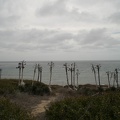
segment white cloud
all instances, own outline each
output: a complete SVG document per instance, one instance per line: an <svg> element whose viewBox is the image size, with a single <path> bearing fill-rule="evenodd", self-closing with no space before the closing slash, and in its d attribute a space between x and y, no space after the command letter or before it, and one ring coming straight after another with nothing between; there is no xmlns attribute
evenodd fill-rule
<svg viewBox="0 0 120 120"><path fill-rule="evenodd" d="M94 55L98 56L98 53L104 53L101 55L101 59L113 58L118 59L117 55L120 47L120 30L119 26L120 20L120 0L98 0L100 1L92 0L62 0L22 0L18 1L12 0L0 0L0 48L2 59L6 59L9 54L14 55L13 59L17 59L22 55L27 59L33 59L31 58L39 59L39 54L43 57L40 59L46 59L50 58L46 56L54 55L51 57L54 59L73 59L71 58L80 59L94 59ZM112 52L111 56L106 54L110 53L108 52ZM82 57L78 58L79 53Z"/></svg>

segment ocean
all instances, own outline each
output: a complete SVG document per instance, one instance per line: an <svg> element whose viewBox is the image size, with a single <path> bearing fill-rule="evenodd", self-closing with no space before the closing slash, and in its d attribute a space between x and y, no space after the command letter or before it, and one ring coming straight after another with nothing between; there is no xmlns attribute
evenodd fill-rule
<svg viewBox="0 0 120 120"><path fill-rule="evenodd" d="M100 74L101 84L108 84L108 81L106 72L108 71L115 72L113 71L117 68L118 70L120 67L120 61L53 61L54 62L54 66L52 70L52 75L51 84L64 85L68 84L67 83L65 69L63 65L63 64L67 63L69 66L73 63L75 62L77 70L78 68L80 73L78 77L78 83L81 84L95 84L94 75L92 71L91 64L98 65L96 64L100 64L101 66L100 70ZM33 78L35 64L40 64L42 67L42 82L46 84L49 84L50 76L50 68L48 64L48 63L52 62L50 61L26 61L26 63L23 74L23 79L32 80ZM10 78L17 79L19 78L19 70L15 68L17 67L19 62L15 61L1 61L0 64L0 69L2 69L2 71L1 78L5 78L6 79ZM71 79L71 77L70 70L69 72L68 70L69 83ZM36 72L35 80L37 80L37 74ZM111 81L111 85L113 83L112 79ZM119 80L120 82L120 77Z"/></svg>

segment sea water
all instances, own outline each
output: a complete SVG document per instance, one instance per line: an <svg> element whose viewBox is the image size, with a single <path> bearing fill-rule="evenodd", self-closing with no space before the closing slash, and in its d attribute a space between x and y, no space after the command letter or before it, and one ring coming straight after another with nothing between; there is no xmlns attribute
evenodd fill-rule
<svg viewBox="0 0 120 120"><path fill-rule="evenodd" d="M52 75L51 84L66 85L67 83L65 69L63 65L63 64L67 63L70 68L70 65L75 62L76 66L76 69L79 69L80 75L79 73L78 80L79 84L95 84L94 75L91 68L91 64L98 65L96 64L100 64L101 66L100 70L100 74L101 84L108 84L108 81L106 72L108 71L115 72L113 71L117 68L118 70L120 67L120 61L54 61L53 60L54 64L52 71ZM42 67L42 82L46 84L49 84L50 76L50 66L47 64L51 62L49 61L26 61L26 63L25 67L23 71L23 79L25 79L32 80L34 72L35 64L40 64ZM18 65L19 61L6 61L8 62L1 61L0 64L0 69L2 69L2 73L1 77L4 78L11 78L18 79L19 77L19 70L15 68L19 66ZM69 81L70 83L71 78L71 74L69 70L68 72ZM37 70L36 73L35 80L37 80ZM111 84L113 83L111 80Z"/></svg>

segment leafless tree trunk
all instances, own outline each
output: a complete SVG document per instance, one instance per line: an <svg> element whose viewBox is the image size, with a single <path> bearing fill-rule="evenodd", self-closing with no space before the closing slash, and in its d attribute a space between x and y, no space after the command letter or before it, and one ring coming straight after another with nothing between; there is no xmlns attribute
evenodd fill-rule
<svg viewBox="0 0 120 120"><path fill-rule="evenodd" d="M100 81L101 83L100 78L100 68L101 66L100 65L96 65L96 67L98 71L98 77L99 87L101 87L101 84Z"/></svg>
<svg viewBox="0 0 120 120"><path fill-rule="evenodd" d="M33 79L32 84L32 86L35 79L35 77L37 66L37 65L36 63L34 70Z"/></svg>
<svg viewBox="0 0 120 120"><path fill-rule="evenodd" d="M39 63L37 67L38 69L38 76L37 80L39 83L40 73L40 67Z"/></svg>
<svg viewBox="0 0 120 120"><path fill-rule="evenodd" d="M69 70L71 73L71 85L73 85L73 80L72 79L73 75L72 77L73 73L73 64L71 64L71 68L70 66Z"/></svg>
<svg viewBox="0 0 120 120"><path fill-rule="evenodd" d="M52 69L54 65L54 64L55 63L51 62L47 64L50 66L50 79L49 84L49 88L51 88L51 83L52 73Z"/></svg>
<svg viewBox="0 0 120 120"><path fill-rule="evenodd" d="M109 71L105 72L107 73L108 81L108 88L110 88L110 72Z"/></svg>
<svg viewBox="0 0 120 120"><path fill-rule="evenodd" d="M114 76L113 83L114 88L115 86L116 76L115 72L114 74L113 78Z"/></svg>
<svg viewBox="0 0 120 120"><path fill-rule="evenodd" d="M42 67L40 67L40 82L42 82Z"/></svg>
<svg viewBox="0 0 120 120"><path fill-rule="evenodd" d="M19 80L18 85L21 85L21 73L22 63L20 61L18 64L18 67L15 68L19 69Z"/></svg>
<svg viewBox="0 0 120 120"><path fill-rule="evenodd" d="M75 76L76 66L74 61L74 63L73 66L74 64L73 69L73 85L75 88Z"/></svg>
<svg viewBox="0 0 120 120"><path fill-rule="evenodd" d="M69 83L68 74L68 67L66 62L63 66L65 66L65 69L67 82L68 87L69 87Z"/></svg>
<svg viewBox="0 0 120 120"><path fill-rule="evenodd" d="M92 70L94 74L95 81L96 85L96 89L97 88L97 84L96 73L95 67L92 63Z"/></svg>
<svg viewBox="0 0 120 120"><path fill-rule="evenodd" d="M115 69L116 80L117 88L119 87L118 80L118 69Z"/></svg>
<svg viewBox="0 0 120 120"><path fill-rule="evenodd" d="M78 78L79 74L80 74L78 69L76 70L77 80L77 87L79 87Z"/></svg>
<svg viewBox="0 0 120 120"><path fill-rule="evenodd" d="M23 78L23 69L25 68L26 62L24 61L22 61L22 66L21 70L22 68L21 80L21 85L24 85Z"/></svg>

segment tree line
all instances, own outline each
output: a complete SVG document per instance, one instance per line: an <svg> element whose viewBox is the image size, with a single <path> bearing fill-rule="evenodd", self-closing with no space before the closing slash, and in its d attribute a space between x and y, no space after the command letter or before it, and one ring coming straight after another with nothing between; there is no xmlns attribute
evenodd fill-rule
<svg viewBox="0 0 120 120"><path fill-rule="evenodd" d="M80 73L78 68L77 67L75 62L74 62L70 64L66 63L63 64L64 70L65 68L66 82L68 87L73 89L77 89L79 86L79 77ZM108 84L108 88L112 87L111 86L111 83L115 88L115 84L118 89L119 85L119 81L118 83L119 77L118 72L119 74L119 69L117 68L116 67L114 71L106 71L107 78ZM91 64L91 69L93 73L95 82L96 88L101 88L101 79L100 72L101 66L102 65L98 64L97 65ZM33 72L32 86L34 83L34 81L42 82L42 73L43 67L39 64L35 64ZM19 62L17 67L16 67L19 71L19 81L18 85L24 85L23 78L24 69L26 64L26 61L23 61ZM53 63L52 61L48 63L49 71L50 72L49 77L50 78L49 81L49 87L51 90L52 75L53 73L52 72L54 65L55 67L54 61ZM0 78L1 80L1 76L2 70L0 67ZM37 80L35 80L35 76L37 75ZM70 73L70 77L69 74L68 73ZM70 78L70 81L69 79Z"/></svg>

